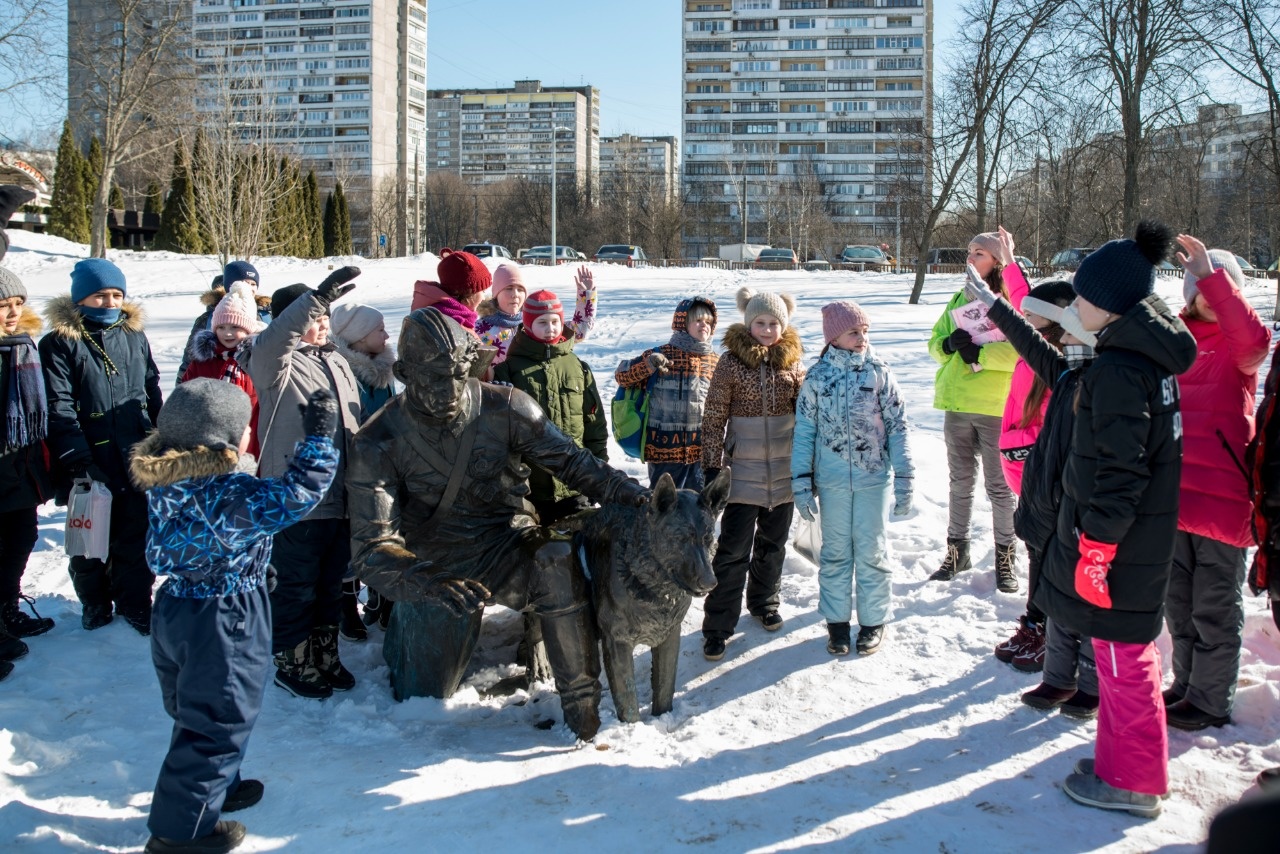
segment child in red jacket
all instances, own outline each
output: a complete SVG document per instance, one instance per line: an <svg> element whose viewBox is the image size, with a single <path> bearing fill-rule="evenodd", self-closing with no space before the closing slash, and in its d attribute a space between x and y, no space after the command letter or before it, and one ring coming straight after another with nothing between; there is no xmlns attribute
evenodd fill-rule
<svg viewBox="0 0 1280 854"><path fill-rule="evenodd" d="M247 452L256 458L259 454L258 433L258 399L252 381L236 360L236 351L242 342L266 327L259 319L253 292L247 282L238 282L219 302L214 310L211 329L200 331L193 337L188 350L188 365L179 382L184 382L197 377L226 381L242 388L252 401L250 427L252 436Z"/></svg>

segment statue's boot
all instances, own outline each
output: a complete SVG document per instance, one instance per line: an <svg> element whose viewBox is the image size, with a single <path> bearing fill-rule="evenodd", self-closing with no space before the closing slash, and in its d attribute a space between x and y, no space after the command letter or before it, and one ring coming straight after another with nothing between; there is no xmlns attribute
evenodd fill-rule
<svg viewBox="0 0 1280 854"><path fill-rule="evenodd" d="M548 659L560 698L566 724L582 740L589 741L597 734L600 725L599 708L601 695L599 646L596 628L587 588L587 580L575 564L570 543L561 539L543 544L536 552L537 575L534 580L531 599L540 619Z"/></svg>

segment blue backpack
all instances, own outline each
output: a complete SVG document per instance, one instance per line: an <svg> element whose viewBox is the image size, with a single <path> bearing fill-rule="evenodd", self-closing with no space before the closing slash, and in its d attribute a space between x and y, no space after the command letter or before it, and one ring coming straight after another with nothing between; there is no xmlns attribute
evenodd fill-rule
<svg viewBox="0 0 1280 854"><path fill-rule="evenodd" d="M627 456L638 459L643 459L643 453L646 442L648 416L651 390L658 375L655 373L645 385L628 388L619 385L611 403L612 435Z"/></svg>

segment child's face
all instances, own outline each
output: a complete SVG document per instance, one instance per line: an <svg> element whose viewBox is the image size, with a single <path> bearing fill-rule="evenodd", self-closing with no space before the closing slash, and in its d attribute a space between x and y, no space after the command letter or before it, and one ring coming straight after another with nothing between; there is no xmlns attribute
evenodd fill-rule
<svg viewBox="0 0 1280 854"><path fill-rule="evenodd" d="M22 313L22 307L25 302L24 297L14 296L0 301L0 325L6 335L11 335L16 332Z"/></svg>
<svg viewBox="0 0 1280 854"><path fill-rule="evenodd" d="M527 298L527 292L523 284L511 284L497 293L494 298L500 311L509 315L519 314Z"/></svg>
<svg viewBox="0 0 1280 854"><path fill-rule="evenodd" d="M838 349L861 353L864 352L869 342L869 325L862 325L849 328L830 343Z"/></svg>
<svg viewBox="0 0 1280 854"><path fill-rule="evenodd" d="M113 288L106 288L88 296L81 300L78 305L92 308L111 309L120 308L124 300L124 294L121 290Z"/></svg>
<svg viewBox="0 0 1280 854"><path fill-rule="evenodd" d="M1096 306L1078 294L1074 302L1084 330L1095 332L1103 328L1114 319L1114 315Z"/></svg>
<svg viewBox="0 0 1280 854"><path fill-rule="evenodd" d="M710 315L706 313L701 313L687 321L686 328L689 335L695 340L699 342L705 342L711 339L714 329L714 321Z"/></svg>
<svg viewBox="0 0 1280 854"><path fill-rule="evenodd" d="M763 314L756 317L751 323L750 332L754 340L763 346L768 347L772 346L781 340L783 329L781 321L772 315Z"/></svg>
<svg viewBox="0 0 1280 854"><path fill-rule="evenodd" d="M559 338L563 330L563 322L558 314L544 314L534 320L531 331L534 337L543 342L552 342Z"/></svg>
<svg viewBox="0 0 1280 854"><path fill-rule="evenodd" d="M241 327L230 324L219 324L214 330L218 341L225 347L229 349L233 349L242 341L251 335L249 331Z"/></svg>
<svg viewBox="0 0 1280 854"><path fill-rule="evenodd" d="M1202 292L1197 292L1190 305L1190 315L1195 318L1211 323L1218 323L1218 318L1216 313L1209 305Z"/></svg>
<svg viewBox="0 0 1280 854"><path fill-rule="evenodd" d="M1042 330L1052 323L1047 318L1025 309L1022 312L1023 316L1030 322L1035 329Z"/></svg>
<svg viewBox="0 0 1280 854"><path fill-rule="evenodd" d="M385 351L389 337L383 324L363 338L353 342L350 346L353 351L373 356L379 355Z"/></svg>
<svg viewBox="0 0 1280 854"><path fill-rule="evenodd" d="M997 262L995 258L983 248L977 244L970 244L968 250L967 263L974 266L980 276L987 277L995 267Z"/></svg>
<svg viewBox="0 0 1280 854"><path fill-rule="evenodd" d="M330 320L329 315L323 315L314 323L313 323L301 337L301 342L317 346L323 346L328 343L329 338Z"/></svg>

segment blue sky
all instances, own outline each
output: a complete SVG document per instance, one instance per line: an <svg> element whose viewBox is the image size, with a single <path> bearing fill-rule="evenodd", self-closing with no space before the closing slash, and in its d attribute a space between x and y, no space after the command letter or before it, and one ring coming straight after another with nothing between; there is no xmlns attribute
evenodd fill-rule
<svg viewBox="0 0 1280 854"><path fill-rule="evenodd" d="M608 3L592 0L428 0L428 85L432 88L510 87L515 79L539 79L546 85L591 85L600 89L602 134L681 135L681 0L634 0L628 3ZM935 47L939 47L951 31L958 0L935 0ZM55 141L63 107L32 98L27 106L38 124L48 125ZM0 121L10 135L25 136L32 126L32 118L18 114Z"/></svg>

